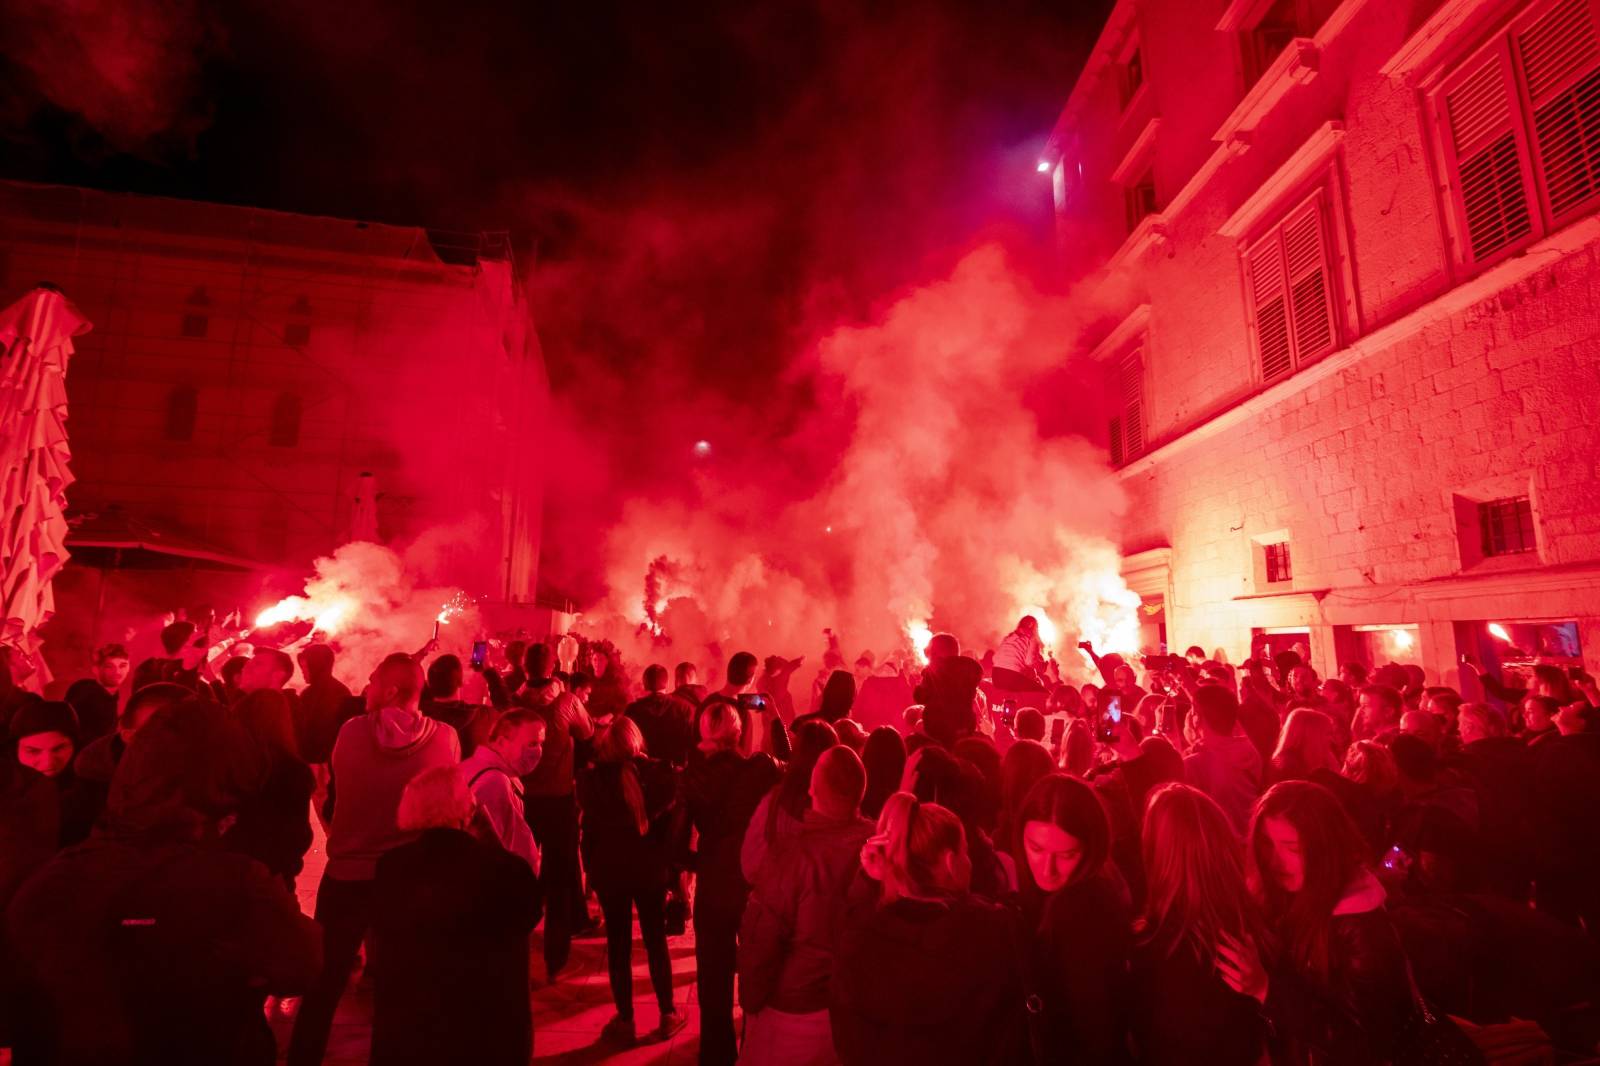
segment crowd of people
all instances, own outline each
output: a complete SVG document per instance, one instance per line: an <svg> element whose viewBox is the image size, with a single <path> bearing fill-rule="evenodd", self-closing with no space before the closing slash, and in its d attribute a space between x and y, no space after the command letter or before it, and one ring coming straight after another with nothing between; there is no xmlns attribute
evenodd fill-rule
<svg viewBox="0 0 1600 1066"><path fill-rule="evenodd" d="M1600 1041L1600 972L1592 932L1600 911L1600 690L1582 670L1535 665L1525 684L1463 664L1465 692L1432 683L1417 666L1344 664L1322 679L1303 648L1229 664L1204 652L1125 658L1082 645L1093 683L1066 685L1044 655L1035 619L1024 619L992 658L964 655L954 635L936 634L918 659L845 662L834 643L808 692L791 691L802 661L739 651L723 664L646 666L635 684L610 644L508 643L490 660L396 650L353 693L336 678L337 649L325 643L220 656L188 621L162 631L164 653L137 665L115 644L57 701L23 689L0 652L0 724L12 747L0 770L0 1040L18 1064L272 1063L278 1055L267 1007L296 996L289 1064L319 1064L357 960L372 983L371 1063L528 1063L533 1047L530 958L536 928L545 981L561 981L576 936L603 935L615 1012L600 1038L615 1049L672 1037L686 1025L669 940L692 929L701 1064L732 1064L1369 1064L1476 1063L1523 1055L1593 1056ZM326 864L309 918L293 894L317 819L326 830ZM638 1022L631 960L636 922L656 1008Z"/></svg>

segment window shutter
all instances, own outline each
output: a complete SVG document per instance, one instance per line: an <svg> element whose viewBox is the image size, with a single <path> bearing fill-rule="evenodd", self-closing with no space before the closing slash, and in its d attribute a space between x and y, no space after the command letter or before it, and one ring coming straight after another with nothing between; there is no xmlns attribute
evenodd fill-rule
<svg viewBox="0 0 1600 1066"><path fill-rule="evenodd" d="M1524 79L1533 113L1533 131L1551 217L1557 218L1600 192L1600 68L1600 48L1589 0L1562 0L1516 36Z"/></svg>
<svg viewBox="0 0 1600 1066"><path fill-rule="evenodd" d="M1120 417L1114 417L1109 420L1109 445L1111 462L1113 466L1121 466L1124 460L1122 433L1122 422Z"/></svg>
<svg viewBox="0 0 1600 1066"><path fill-rule="evenodd" d="M1283 224L1284 257L1289 287L1295 362L1298 367L1330 350L1334 345L1333 314L1320 197L1315 197L1294 212Z"/></svg>
<svg viewBox="0 0 1600 1066"><path fill-rule="evenodd" d="M1143 373L1142 352L1136 351L1124 357L1120 362L1117 382L1122 406L1123 457L1129 461L1141 454L1144 446L1142 411Z"/></svg>
<svg viewBox="0 0 1600 1066"><path fill-rule="evenodd" d="M1246 268L1250 284L1252 309L1263 381L1272 381L1290 372L1293 364L1288 319L1287 296L1278 230L1274 230L1246 253Z"/></svg>
<svg viewBox="0 0 1600 1066"><path fill-rule="evenodd" d="M1467 239L1472 259L1480 260L1528 235L1533 230L1513 110L1514 93L1505 49L1497 47L1445 95L1445 110L1448 118Z"/></svg>

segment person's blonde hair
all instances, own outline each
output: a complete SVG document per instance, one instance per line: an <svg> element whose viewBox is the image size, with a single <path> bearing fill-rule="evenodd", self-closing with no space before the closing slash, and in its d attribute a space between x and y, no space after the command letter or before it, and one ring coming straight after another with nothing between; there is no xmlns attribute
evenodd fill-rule
<svg viewBox="0 0 1600 1066"><path fill-rule="evenodd" d="M700 748L703 752L710 753L723 750L733 750L737 748L742 734L742 724L735 705L731 702L719 701L709 703L700 714L699 726Z"/></svg>
<svg viewBox="0 0 1600 1066"><path fill-rule="evenodd" d="M886 801L879 817L877 839L881 840L889 870L902 887L905 894L922 897L935 897L949 894L949 889L940 883L938 868L943 857L950 853L966 855L965 833L960 819L949 809L932 803L922 803L910 791L895 792Z"/></svg>
<svg viewBox="0 0 1600 1066"><path fill-rule="evenodd" d="M476 807L476 802L457 766L431 768L418 774L404 787L397 810L397 828L407 832L416 832L432 828L460 828L470 820Z"/></svg>
<svg viewBox="0 0 1600 1066"><path fill-rule="evenodd" d="M640 836L648 835L650 821L637 769L633 761L645 753L645 742L637 725L632 719L618 716L601 734L595 743L595 755L598 763L620 764L620 784L624 799L631 813Z"/></svg>
<svg viewBox="0 0 1600 1066"><path fill-rule="evenodd" d="M1336 726L1332 718L1323 712L1312 708L1301 707L1291 711L1284 723L1278 745L1272 756L1271 765L1284 777L1304 777L1319 769L1338 771L1341 763L1335 746Z"/></svg>
<svg viewBox="0 0 1600 1066"><path fill-rule="evenodd" d="M1182 949L1206 967L1214 960L1217 942L1225 935L1261 946L1264 928L1257 905L1248 890L1245 848L1220 807L1207 794L1180 782L1161 785L1150 797L1143 820L1142 854L1147 880L1143 937L1162 955L1169 956Z"/></svg>

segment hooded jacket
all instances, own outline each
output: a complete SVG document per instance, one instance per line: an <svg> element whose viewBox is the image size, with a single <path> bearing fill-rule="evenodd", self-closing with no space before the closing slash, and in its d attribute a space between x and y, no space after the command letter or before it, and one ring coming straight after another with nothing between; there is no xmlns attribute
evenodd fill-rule
<svg viewBox="0 0 1600 1066"><path fill-rule="evenodd" d="M284 886L256 861L215 848L209 829L218 813L259 783L261 766L247 741L216 706L198 701L161 709L143 728L116 772L101 829L89 841L61 852L22 886L6 912L6 933L18 966L16 1064L166 1064L235 1063L269 1065L276 1055L262 1010L263 995L303 993L321 969L321 933Z"/></svg>
<svg viewBox="0 0 1600 1066"><path fill-rule="evenodd" d="M377 859L386 851L415 839L416 834L399 831L396 821L399 801L405 786L419 773L436 767L456 765L460 759L460 743L454 730L412 709L389 707L348 720L341 728L332 755L332 773L339 789L327 838L327 875L339 880L370 880L374 875Z"/></svg>
<svg viewBox="0 0 1600 1066"><path fill-rule="evenodd" d="M1013 913L969 895L942 902L903 899L881 907L872 899L860 899L851 906L838 945L831 982L830 1014L835 1048L844 1066L978 1066L1013 1062L1025 996L1021 967L1022 936Z"/></svg>

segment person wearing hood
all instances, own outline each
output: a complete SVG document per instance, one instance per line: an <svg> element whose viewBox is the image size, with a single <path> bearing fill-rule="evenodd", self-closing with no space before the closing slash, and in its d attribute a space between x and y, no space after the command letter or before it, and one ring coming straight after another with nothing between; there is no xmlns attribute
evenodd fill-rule
<svg viewBox="0 0 1600 1066"><path fill-rule="evenodd" d="M1259 800L1247 835L1249 882L1279 943L1279 961L1269 972L1251 944L1234 943L1222 975L1232 989L1262 1002L1283 1046L1273 1060L1294 1063L1380 1064L1402 1061L1409 1037L1426 1027L1425 1009L1413 982L1405 951L1384 906L1385 890L1365 864L1366 847L1360 834L1333 793L1313 782L1289 781L1274 786ZM1469 1063L1483 1058L1442 1014L1435 1014L1433 1038L1458 1055L1447 1061Z"/></svg>
<svg viewBox="0 0 1600 1066"><path fill-rule="evenodd" d="M7 908L4 932L17 967L15 1062L84 1066L107 1064L230 1064L270 1066L277 1054L263 1011L264 996L300 994L321 968L317 925L301 913L293 895L256 860L216 847L218 821L261 783L266 769L259 753L218 705L194 699L160 708L139 732L113 778L105 816L92 838L57 855L22 886Z"/></svg>
<svg viewBox="0 0 1600 1066"><path fill-rule="evenodd" d="M1197 685L1194 694L1194 708L1187 722L1196 735L1192 748L1184 760L1184 779L1216 801L1241 836L1249 826L1253 805L1262 791L1262 757L1254 744L1238 731L1239 703L1232 693L1220 685Z"/></svg>
<svg viewBox="0 0 1600 1066"><path fill-rule="evenodd" d="M16 761L48 778L57 790L60 811L59 840L62 847L78 843L87 837L98 812L98 805L92 788L85 787L74 772L73 761L78 745L78 720L73 708L65 702L34 699L24 703L11 720L10 730Z"/></svg>
<svg viewBox="0 0 1600 1066"><path fill-rule="evenodd" d="M487 741L462 763L462 772L469 789L495 837L506 850L524 860L536 876L540 867L538 849L525 817L523 778L532 773L541 759L546 729L544 720L530 711L520 710L502 716L496 721Z"/></svg>
<svg viewBox="0 0 1600 1066"><path fill-rule="evenodd" d="M357 953L371 922L374 877L378 859L387 851L416 839L417 833L401 829L395 819L404 787L423 770L460 763L460 746L455 731L421 714L419 707L424 681L422 670L411 655L397 652L384 659L372 673L366 693L367 713L343 723L332 752L332 808L326 847L327 863L317 897L315 918L323 930L323 965L321 974L302 1002L288 1049L289 1066L315 1066L322 1061L333 1018Z"/></svg>
<svg viewBox="0 0 1600 1066"><path fill-rule="evenodd" d="M861 850L862 876L851 891L829 982L829 1013L834 1046L844 1066L972 1066L1025 1062L1026 1036L1019 1023L1025 999L1020 928L1013 913L972 894L963 823L953 812L900 791L887 799L875 833Z"/></svg>

